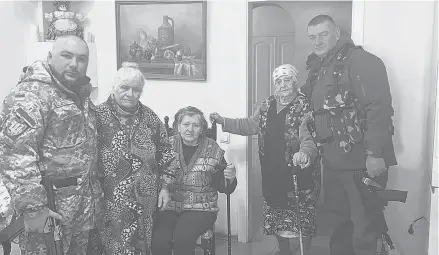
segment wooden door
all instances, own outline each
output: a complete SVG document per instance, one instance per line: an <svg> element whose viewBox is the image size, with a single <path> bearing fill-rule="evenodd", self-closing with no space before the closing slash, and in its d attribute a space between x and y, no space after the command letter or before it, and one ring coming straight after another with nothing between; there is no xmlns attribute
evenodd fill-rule
<svg viewBox="0 0 439 255"><path fill-rule="evenodd" d="M272 71L275 67L275 38L267 36L268 37L252 37L252 54L253 58L252 69L252 74L253 94L251 95L251 99L253 107L253 111L255 111L259 104L269 96L271 92L271 75ZM249 177L249 217L249 230L250 238L254 237L256 233L262 226L261 222L263 201L261 181L261 172L258 153L258 145L257 134L251 137L250 147L251 155L251 162L248 175Z"/></svg>
<svg viewBox="0 0 439 255"><path fill-rule="evenodd" d="M272 73L275 68L281 64L294 64L294 50L295 46L294 27L289 13L277 5L270 6L264 5L252 9L251 28L249 42L251 49L251 55L249 64L250 80L249 97L252 108L254 112L261 103L269 96L273 94L273 88ZM258 151L258 139L256 134L249 139L249 164L248 183L249 187L248 194L249 211L248 228L249 239L254 239L262 226L262 216L264 199L262 195L261 172Z"/></svg>
<svg viewBox="0 0 439 255"><path fill-rule="evenodd" d="M293 64L294 56L294 36L254 36L252 39L252 53L253 57L252 70L252 74L253 93L251 97L253 107L253 111L269 96L273 94L273 88L272 73L275 68L282 64ZM258 153L258 140L257 135L253 135L251 141L251 166L249 174L249 200L251 220L250 221L250 233L252 237L262 226L261 222L263 202L261 178L261 171Z"/></svg>

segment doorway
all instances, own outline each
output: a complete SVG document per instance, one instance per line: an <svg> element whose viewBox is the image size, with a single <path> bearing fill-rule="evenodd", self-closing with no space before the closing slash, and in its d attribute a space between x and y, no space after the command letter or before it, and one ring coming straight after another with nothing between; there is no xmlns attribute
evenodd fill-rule
<svg viewBox="0 0 439 255"><path fill-rule="evenodd" d="M305 64L307 56L311 53L311 48L306 30L308 22L315 16L319 14L327 14L332 16L341 30L342 37L351 37L352 19L352 1L321 1L317 2L311 1L259 1L249 2L248 9L248 108L248 116L252 116L253 112L262 101L272 94L273 90L272 71L281 64L293 64L299 71L299 85L304 84L308 73ZM251 136L248 141L248 160L249 164L248 179L248 198L249 208L248 229L249 241L255 241L256 236L261 236L262 228L262 208L264 200L262 196L261 179L261 173L259 161L257 136ZM312 245L328 246L329 236L325 222L318 222L320 235ZM324 194L322 189L319 203L320 205Z"/></svg>
<svg viewBox="0 0 439 255"><path fill-rule="evenodd" d="M249 22L249 54L252 60L249 64L251 70L249 75L250 87L249 94L251 114L258 106L264 100L273 93L273 83L271 78L271 74L275 67L281 64L294 62L295 49L295 36L293 22L289 13L281 7L275 3L250 3L251 7L249 14L251 13L251 22ZM256 134L250 138L249 149L249 160L250 164L249 179L249 207L251 219L249 222L249 233L252 239L256 236L257 232L261 230L262 224L261 220L262 214L263 200L261 182L261 173L258 152L258 139Z"/></svg>

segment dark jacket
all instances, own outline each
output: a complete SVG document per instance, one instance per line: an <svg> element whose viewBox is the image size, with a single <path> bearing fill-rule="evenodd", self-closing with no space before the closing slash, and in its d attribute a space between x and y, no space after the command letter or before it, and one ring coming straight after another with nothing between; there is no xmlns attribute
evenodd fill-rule
<svg viewBox="0 0 439 255"><path fill-rule="evenodd" d="M362 49L355 49L345 64L345 69L339 83L342 86L352 89L359 102L360 106L364 111L367 119L363 142L354 145L351 152L345 154L341 154L333 142L323 144L323 165L333 169L356 169L365 168L365 163L367 154L384 159L387 166L392 166L397 164L393 146L392 137L393 128L392 119L394 112L392 105L392 99L385 65L381 59L374 55ZM321 109L323 107L324 97L328 90L328 85L333 85L335 81L332 76L336 61L335 57L346 43L354 43L350 40L348 41L339 41L335 47L329 52L325 58L321 59L312 54L308 57L311 70L314 68L320 68L317 74L317 80L311 96L314 111ZM329 126L329 115L320 115L316 117L316 131L318 139L323 139L332 135Z"/></svg>

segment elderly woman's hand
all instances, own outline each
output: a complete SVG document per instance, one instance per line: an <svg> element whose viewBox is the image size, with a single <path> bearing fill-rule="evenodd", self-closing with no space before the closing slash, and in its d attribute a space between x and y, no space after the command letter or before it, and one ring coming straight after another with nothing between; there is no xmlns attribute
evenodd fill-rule
<svg viewBox="0 0 439 255"><path fill-rule="evenodd" d="M210 114L210 119L214 120L219 124L224 125L224 117L222 117L219 113L215 112L214 112Z"/></svg>
<svg viewBox="0 0 439 255"><path fill-rule="evenodd" d="M165 188L161 190L158 197L158 206L160 209L160 211L164 211L167 207L167 206L171 199L170 198L169 190Z"/></svg>
<svg viewBox="0 0 439 255"><path fill-rule="evenodd" d="M310 157L310 156L303 152L298 152L294 154L293 157L292 161L294 166L298 166L299 165L302 169L305 168L309 167L311 162Z"/></svg>
<svg viewBox="0 0 439 255"><path fill-rule="evenodd" d="M236 177L236 170L233 164L232 163L228 163L226 169L224 171L224 177L228 180L233 181Z"/></svg>

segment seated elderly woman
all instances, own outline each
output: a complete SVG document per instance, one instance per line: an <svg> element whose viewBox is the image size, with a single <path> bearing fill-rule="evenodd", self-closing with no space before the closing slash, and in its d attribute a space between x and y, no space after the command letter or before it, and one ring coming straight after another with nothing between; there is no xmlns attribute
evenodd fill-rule
<svg viewBox="0 0 439 255"><path fill-rule="evenodd" d="M153 216L157 209L158 200L169 200L169 195L165 189L159 194L161 174L175 175L167 166L173 159L172 145L167 138L165 126L152 110L139 102L145 82L144 76L134 63L124 63L115 76L113 92L107 101L96 107L98 137L99 171L103 176L104 202L101 209L103 217L98 221L96 234L93 240L94 254L150 254L150 247L153 223Z"/></svg>
<svg viewBox="0 0 439 255"><path fill-rule="evenodd" d="M316 213L315 208L320 190L320 172L319 153L313 138L313 123L309 117L311 111L308 98L298 90L297 70L293 65L285 64L276 68L273 73L273 82L275 86L274 95L268 97L250 118L236 119L224 118L216 112L210 116L223 126L224 131L245 136L258 134L259 146L259 154L262 177L262 192L265 199L263 218L263 234L268 235L276 235L279 245L280 255L294 255L299 247L298 238L301 233L304 238L305 251L309 248L312 237L316 235ZM293 174L297 175L300 215L297 214L295 206L295 196L290 195L295 192Z"/></svg>
<svg viewBox="0 0 439 255"><path fill-rule="evenodd" d="M173 183L165 182L163 188L170 191L171 200L163 211L159 213L156 220L153 234L152 249L154 255L172 255L172 249L175 255L193 255L195 251L196 241L201 234L213 226L216 220L219 209L217 204L218 192L231 194L237 186L234 166L226 162L224 158L224 152L215 141L205 136L208 123L199 109L189 106L178 111L173 125L174 129L179 131L177 135L170 137L176 157L169 167L169 172L177 173L172 179Z"/></svg>

